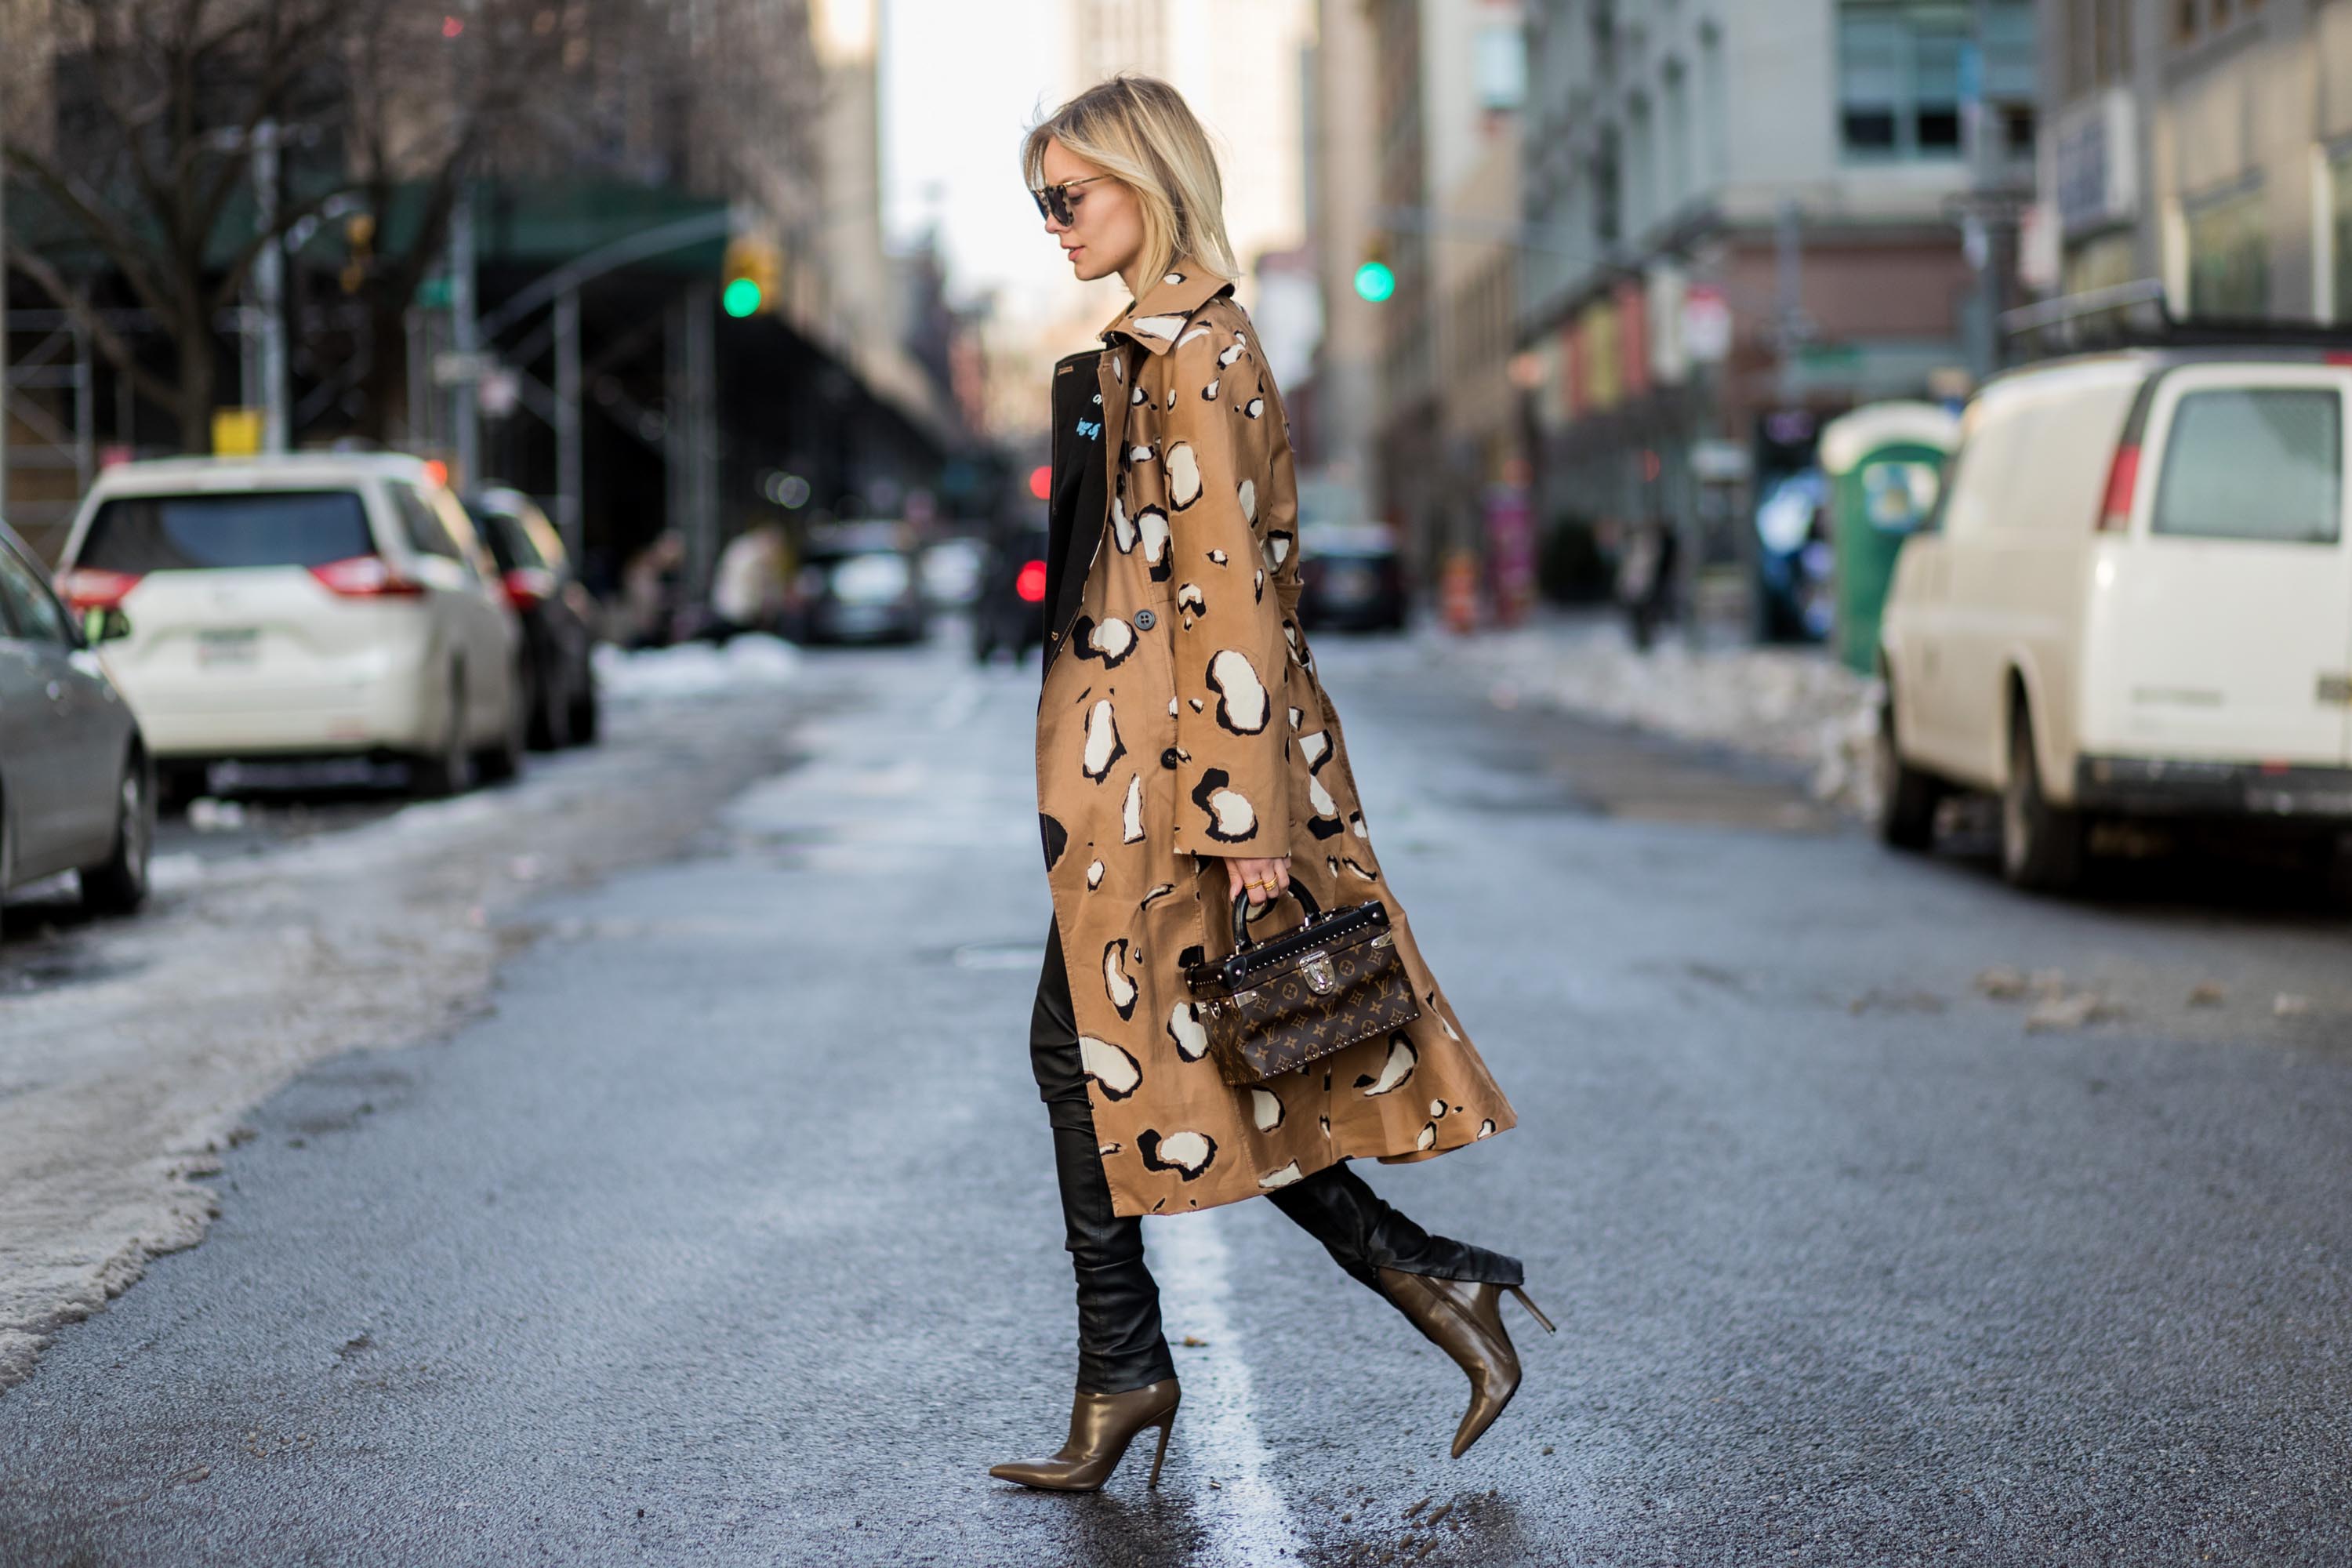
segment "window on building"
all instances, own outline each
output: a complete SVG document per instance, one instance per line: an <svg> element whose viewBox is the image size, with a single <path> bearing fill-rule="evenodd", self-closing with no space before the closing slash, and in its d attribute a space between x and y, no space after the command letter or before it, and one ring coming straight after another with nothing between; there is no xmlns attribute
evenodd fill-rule
<svg viewBox="0 0 2352 1568"><path fill-rule="evenodd" d="M1604 128L1591 170L1594 238L1602 248L1617 245L1622 234L1622 189L1619 139L1614 126Z"/></svg>
<svg viewBox="0 0 2352 1568"><path fill-rule="evenodd" d="M1686 77L1679 60L1667 64L1663 78L1661 118L1664 145L1664 179L1663 207L1670 213L1678 207L1694 191L1690 152L1691 132Z"/></svg>
<svg viewBox="0 0 2352 1568"><path fill-rule="evenodd" d="M1957 157L1960 151L1962 64L1972 33L1970 6L1957 0L1843 0L1839 13L1839 71L1842 140L1848 157L1869 161Z"/></svg>
<svg viewBox="0 0 2352 1568"><path fill-rule="evenodd" d="M1527 62L1523 31L1517 24L1484 26L1477 32L1475 42L1475 68L1481 107L1490 111L1508 111L1520 108L1526 97Z"/></svg>
<svg viewBox="0 0 2352 1568"><path fill-rule="evenodd" d="M2263 316L2269 306L2269 238L2264 219L2263 189L2257 187L2198 204L2186 213L2189 268L2189 313L2197 317L2242 318Z"/></svg>
<svg viewBox="0 0 2352 1568"><path fill-rule="evenodd" d="M2352 321L2352 148L2339 149L2329 162L2329 192L2330 195L2329 233L2332 242L2332 320L2339 323Z"/></svg>
<svg viewBox="0 0 2352 1568"><path fill-rule="evenodd" d="M1625 122L1626 174L1625 221L1630 233L1638 237L1653 223L1655 173L1653 153L1653 124L1647 99L1635 98L1628 107Z"/></svg>
<svg viewBox="0 0 2352 1568"><path fill-rule="evenodd" d="M1860 161L1958 159L1963 153L1964 101L1974 56L1974 85L1983 97L1997 145L2012 155L2031 154L2039 79L2037 21L2032 0L1992 0L1979 7L1967 0L1842 0L1839 11L1839 72L1842 140L1847 157Z"/></svg>

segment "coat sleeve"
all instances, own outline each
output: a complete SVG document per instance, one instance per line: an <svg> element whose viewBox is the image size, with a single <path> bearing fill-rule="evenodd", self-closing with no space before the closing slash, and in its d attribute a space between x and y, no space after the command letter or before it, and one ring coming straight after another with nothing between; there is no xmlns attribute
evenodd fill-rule
<svg viewBox="0 0 2352 1568"><path fill-rule="evenodd" d="M1214 316L1185 331L1162 363L1173 396L1161 426L1161 462L1171 543L1171 637L1177 703L1177 851L1202 855L1273 858L1289 853L1290 812L1286 732L1282 706L1288 646L1259 518L1259 498L1269 493L1274 445L1254 343L1238 329Z"/></svg>

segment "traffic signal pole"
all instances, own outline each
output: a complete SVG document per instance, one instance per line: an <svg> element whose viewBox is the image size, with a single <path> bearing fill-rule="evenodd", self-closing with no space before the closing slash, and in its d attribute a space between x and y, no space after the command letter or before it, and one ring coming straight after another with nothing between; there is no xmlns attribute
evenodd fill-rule
<svg viewBox="0 0 2352 1568"><path fill-rule="evenodd" d="M576 286L556 296L553 312L556 387L555 426L558 485L556 520L568 555L577 564L583 550L583 457L582 444L582 375L580 298Z"/></svg>
<svg viewBox="0 0 2352 1568"><path fill-rule="evenodd" d="M469 182L461 190L450 216L449 259L453 347L464 366L478 363L479 342L476 279L476 252L472 188ZM477 384L470 375L459 378L453 389L457 482L470 489L481 485L479 402Z"/></svg>

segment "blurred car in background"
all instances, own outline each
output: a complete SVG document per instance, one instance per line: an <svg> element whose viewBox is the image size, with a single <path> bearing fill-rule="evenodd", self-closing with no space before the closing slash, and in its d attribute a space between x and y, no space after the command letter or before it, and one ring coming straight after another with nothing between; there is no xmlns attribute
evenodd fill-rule
<svg viewBox="0 0 2352 1568"><path fill-rule="evenodd" d="M529 496L511 488L493 487L467 499L466 505L497 564L504 595L520 620L524 635L525 675L530 714L529 739L532 746L549 751L597 740L600 718L593 654L601 610L575 574L558 531Z"/></svg>
<svg viewBox="0 0 2352 1568"><path fill-rule="evenodd" d="M130 633L107 647L106 666L136 712L163 783L174 794L200 788L205 765L217 760L388 753L408 762L413 790L428 795L460 792L476 775L507 778L520 769L530 713L524 701L523 636L490 557L465 510L421 459L395 455L306 454L253 458L172 458L107 468L80 504L61 557L58 581L77 613L124 609Z"/></svg>
<svg viewBox="0 0 2352 1568"><path fill-rule="evenodd" d="M841 524L812 530L796 578L800 640L806 642L918 642L926 635L927 620L915 552L909 548L903 525L887 521Z"/></svg>
<svg viewBox="0 0 2352 1568"><path fill-rule="evenodd" d="M998 531L990 540L972 610L973 655L976 662L986 663L1000 648L1010 652L1016 662L1044 644L1048 533L1044 528L1024 526Z"/></svg>
<svg viewBox="0 0 2352 1568"><path fill-rule="evenodd" d="M146 899L154 810L152 766L136 717L92 651L90 639L119 639L130 627L119 607L94 613L85 628L55 595L19 537L0 522L0 894L68 870L79 871L84 905L96 913L129 913Z"/></svg>
<svg viewBox="0 0 2352 1568"><path fill-rule="evenodd" d="M1819 642L1832 635L1835 616L1834 552L1829 510L1831 486L1819 468L1808 468L1769 482L1756 510L1760 619L1766 640L1780 642Z"/></svg>
<svg viewBox="0 0 2352 1568"><path fill-rule="evenodd" d="M989 554L984 540L961 535L938 540L922 551L920 563L921 590L928 605L939 610L969 606L979 594Z"/></svg>
<svg viewBox="0 0 2352 1568"><path fill-rule="evenodd" d="M1900 847L1927 846L1939 797L1958 787L2000 796L2002 870L2012 883L2056 891L2078 879L2092 820L2140 816L2263 828L2303 843L2307 864L2340 877L2343 834L2352 826L2352 529L2347 529L2344 433L2352 374L2337 353L2284 347L2115 353L2052 362L1997 377L1969 405L1941 508L1899 554L1878 646L1886 694L1879 729L1883 837Z"/></svg>
<svg viewBox="0 0 2352 1568"><path fill-rule="evenodd" d="M1408 600L1402 561L1393 532L1385 523L1330 521L1302 524L1299 540L1301 591L1298 617L1306 629L1402 630L1408 622Z"/></svg>

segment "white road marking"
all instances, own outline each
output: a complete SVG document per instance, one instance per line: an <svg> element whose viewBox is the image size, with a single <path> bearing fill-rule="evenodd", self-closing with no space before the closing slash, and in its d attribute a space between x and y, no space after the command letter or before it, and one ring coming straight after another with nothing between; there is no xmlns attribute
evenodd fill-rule
<svg viewBox="0 0 2352 1568"><path fill-rule="evenodd" d="M1150 1243L1161 1289L1164 1320L1176 1336L1189 1332L1207 1342L1205 1350L1189 1353L1179 1363L1183 1392L1171 1452L1185 1454L1186 1468L1220 1484L1218 1491L1200 1490L1193 1506L1207 1529L1217 1560L1257 1567L1285 1554L1298 1562L1305 1549L1282 1495L1268 1478L1273 1462L1255 1425L1251 1372L1227 1310L1231 1299L1229 1254L1220 1228L1225 1216L1213 1213L1170 1217L1150 1226Z"/></svg>

